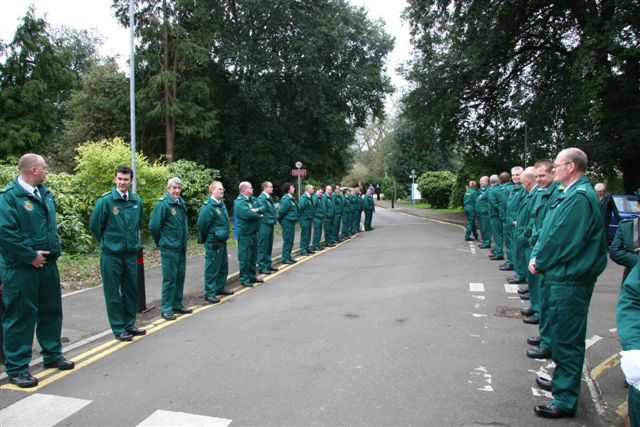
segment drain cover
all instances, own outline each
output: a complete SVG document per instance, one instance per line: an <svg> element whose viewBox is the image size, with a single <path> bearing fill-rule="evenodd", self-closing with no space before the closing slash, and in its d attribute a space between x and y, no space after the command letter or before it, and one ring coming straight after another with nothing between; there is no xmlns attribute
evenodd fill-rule
<svg viewBox="0 0 640 427"><path fill-rule="evenodd" d="M496 309L494 316L499 317L507 317L511 318L522 319L523 317L520 311L520 308L509 307L503 306L498 306Z"/></svg>

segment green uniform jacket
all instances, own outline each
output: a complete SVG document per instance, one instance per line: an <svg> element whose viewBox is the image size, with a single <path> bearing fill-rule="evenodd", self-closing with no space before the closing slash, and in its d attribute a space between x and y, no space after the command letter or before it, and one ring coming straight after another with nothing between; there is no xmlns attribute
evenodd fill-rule
<svg viewBox="0 0 640 427"><path fill-rule="evenodd" d="M264 207L262 222L268 225L275 225L276 221L276 212L274 203L273 198L268 196L264 192L259 195L255 202L256 207Z"/></svg>
<svg viewBox="0 0 640 427"><path fill-rule="evenodd" d="M37 187L41 198L27 192L18 184L17 178L0 191L0 256L7 267L18 267L30 265L37 255L37 250L49 251L52 259L58 258L61 253L60 239L57 230L55 202L50 191L45 185L41 184Z"/></svg>
<svg viewBox="0 0 640 427"><path fill-rule="evenodd" d="M536 258L535 269L544 273L545 279L552 283L583 284L594 284L597 278L605 269L607 262L607 246L603 230L604 222L602 212L595 191L586 177L582 176L554 200L551 204L537 243L534 248L531 256Z"/></svg>
<svg viewBox="0 0 640 427"><path fill-rule="evenodd" d="M358 211L362 211L363 209L363 199L361 195L356 194L355 196L356 204L357 202Z"/></svg>
<svg viewBox="0 0 640 427"><path fill-rule="evenodd" d="M161 249L170 250L186 250L188 238L188 220L184 200L180 197L178 202L168 193L159 199L158 203L152 212L148 228L156 245Z"/></svg>
<svg viewBox="0 0 640 427"><path fill-rule="evenodd" d="M529 239L533 231L532 228L534 224L531 222L532 206L536 199L538 193L537 191L539 187L535 185L528 194L523 188L520 193L522 198L519 204L516 220L515 235L515 239L518 245L522 247L529 247Z"/></svg>
<svg viewBox="0 0 640 427"><path fill-rule="evenodd" d="M464 211L468 213L473 213L476 209L476 201L478 197L478 191L474 188L468 188L465 193L463 197L463 201Z"/></svg>
<svg viewBox="0 0 640 427"><path fill-rule="evenodd" d="M237 219L238 235L241 236L250 236L254 235L258 232L261 217L260 213L264 212L265 208L264 207L260 207L258 212L254 212L250 209L258 208L255 202L255 197L248 198L240 194L234 201L234 211Z"/></svg>
<svg viewBox="0 0 640 427"><path fill-rule="evenodd" d="M617 333L621 343L623 350L640 350L640 257L635 266L624 281L618 300L616 311L617 325Z"/></svg>
<svg viewBox="0 0 640 427"><path fill-rule="evenodd" d="M299 220L298 206L295 200L290 194L285 194L282 198L280 202L278 213L278 221L281 222L285 219L296 222Z"/></svg>
<svg viewBox="0 0 640 427"><path fill-rule="evenodd" d="M499 186L499 190L497 193L498 202L500 218L503 221L505 221L507 214L507 208L508 200L513 189L514 189L514 185L512 182L508 182Z"/></svg>
<svg viewBox="0 0 640 427"><path fill-rule="evenodd" d="M532 207L531 220L533 223L531 227L532 231L532 235L529 239L529 244L532 248L536 245L550 204L558 195L562 193L562 190L557 182L553 182L546 188L539 187L536 194L535 199L532 203Z"/></svg>
<svg viewBox="0 0 640 427"><path fill-rule="evenodd" d="M229 238L229 217L227 209L223 201L216 201L209 197L204 203L200 210L197 223L198 229L198 243L204 244L207 247L212 247L214 242L218 242L223 243Z"/></svg>
<svg viewBox="0 0 640 427"><path fill-rule="evenodd" d="M488 201L487 196L487 187L480 189L477 196L476 201L476 211L478 215L488 215L489 211Z"/></svg>
<svg viewBox="0 0 640 427"><path fill-rule="evenodd" d="M343 197L342 195L335 192L331 194L331 196L334 206L335 214L337 215L342 214L342 213L344 209L344 202Z"/></svg>
<svg viewBox="0 0 640 427"><path fill-rule="evenodd" d="M487 187L487 197L489 212L489 216L496 218L500 218L500 214L498 193L500 190L500 186L494 184Z"/></svg>
<svg viewBox="0 0 640 427"><path fill-rule="evenodd" d="M303 193L298 203L300 219L303 220L312 220L314 217L314 206L310 196L306 193Z"/></svg>
<svg viewBox="0 0 640 427"><path fill-rule="evenodd" d="M325 216L325 208L322 200L317 194L313 194L312 199L312 201L314 209L314 218L319 219L323 219Z"/></svg>
<svg viewBox="0 0 640 427"><path fill-rule="evenodd" d="M364 196L363 204L365 213L366 212L371 212L375 211L375 204L372 196L368 194Z"/></svg>
<svg viewBox="0 0 640 427"><path fill-rule="evenodd" d="M640 236L637 234L640 229L640 221L639 217L634 219L625 219L620 222L613 241L610 247L610 258L619 265L623 265L627 269L632 269L638 261L639 253L634 251L637 249L634 241L636 242L640 241Z"/></svg>
<svg viewBox="0 0 640 427"><path fill-rule="evenodd" d="M518 213L520 204L527 195L528 194L523 188L520 184L512 185L512 189L506 201L505 223L509 224L517 220Z"/></svg>
<svg viewBox="0 0 640 427"><path fill-rule="evenodd" d="M333 200L333 192L331 196L330 197L325 193L323 196L322 200L325 214L325 217L332 218L335 216L335 208Z"/></svg>
<svg viewBox="0 0 640 427"><path fill-rule="evenodd" d="M90 219L89 228L99 242L103 253L111 255L137 254L140 244L139 235L143 217L143 201L129 190L127 202L123 199L114 186L111 192L106 193L97 200Z"/></svg>
<svg viewBox="0 0 640 427"><path fill-rule="evenodd" d="M343 201L344 199L343 212L347 214L348 214L352 212L353 210L352 202L351 200L351 196L344 196Z"/></svg>

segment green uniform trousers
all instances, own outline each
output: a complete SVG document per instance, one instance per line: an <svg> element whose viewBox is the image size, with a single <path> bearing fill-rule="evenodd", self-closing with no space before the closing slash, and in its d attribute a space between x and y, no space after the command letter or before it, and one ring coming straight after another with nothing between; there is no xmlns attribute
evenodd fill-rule
<svg viewBox="0 0 640 427"><path fill-rule="evenodd" d="M207 248L205 255L204 284L205 298L214 296L225 287L227 281L228 271L228 263L227 246L226 242L221 242L218 250L217 251L212 248Z"/></svg>
<svg viewBox="0 0 640 427"><path fill-rule="evenodd" d="M60 283L58 270L55 260L49 260L41 269L30 266L15 268L6 268L2 271L3 291L2 295L5 308L2 324L4 336L4 345L6 373L11 378L27 372L32 356L32 347L35 328L37 338L42 350L44 364L60 359L62 353L61 338L62 312Z"/></svg>
<svg viewBox="0 0 640 427"><path fill-rule="evenodd" d="M162 276L163 276L162 286L161 307L160 306L161 313L168 314L172 313L174 309L180 309L184 308L183 303L183 293L186 270L186 251L180 250L176 251L161 249Z"/></svg>
<svg viewBox="0 0 640 427"><path fill-rule="evenodd" d="M137 258L135 254L113 255L102 253L100 260L100 267L103 283L103 289L108 317L111 328L115 335L119 335L133 327L136 320L137 296Z"/></svg>
<svg viewBox="0 0 640 427"><path fill-rule="evenodd" d="M301 228L300 247L300 251L302 255L307 255L309 251L309 246L311 239L312 223L312 219L301 219L300 222Z"/></svg>
<svg viewBox="0 0 640 427"><path fill-rule="evenodd" d="M334 243L340 241L341 239L341 223L343 214L341 213L335 215L333 219L333 226L332 230L334 238Z"/></svg>
<svg viewBox="0 0 640 427"><path fill-rule="evenodd" d="M485 214L479 214L478 217L482 242L482 246L489 247L491 243L491 229L489 216Z"/></svg>
<svg viewBox="0 0 640 427"><path fill-rule="evenodd" d="M322 233L323 231L324 219L314 218L313 221L313 239L312 250L318 250L322 247L321 242Z"/></svg>
<svg viewBox="0 0 640 427"><path fill-rule="evenodd" d="M508 263L515 267L515 257L514 246L515 242L514 237L514 230L513 223L508 224L503 221L503 238L505 249L505 254L508 260Z"/></svg>
<svg viewBox="0 0 640 427"><path fill-rule="evenodd" d="M333 233L333 224L334 218L333 216L331 217L325 217L323 226L324 230L324 244L326 245L330 244L334 244L336 240Z"/></svg>
<svg viewBox="0 0 640 427"><path fill-rule="evenodd" d="M350 213L343 213L342 218L342 237L344 238L348 238L351 234L351 220L352 214Z"/></svg>
<svg viewBox="0 0 640 427"><path fill-rule="evenodd" d="M469 239L472 234L477 241L478 235L477 231L476 218L475 211L465 211L466 216L467 220L465 231L465 239ZM366 224L365 227L366 229Z"/></svg>
<svg viewBox="0 0 640 427"><path fill-rule="evenodd" d="M281 223L283 243L282 248L282 261L288 261L293 259L292 254L292 250L294 242L295 234L295 222L285 219L283 219Z"/></svg>
<svg viewBox="0 0 640 427"><path fill-rule="evenodd" d="M516 272L517 277L525 277L528 284L530 300L530 307L536 317L540 318L540 301L541 297L540 282L543 280L541 275L536 276L531 274L527 269L525 275L521 276ZM533 248L526 246L528 247L518 246L518 249L516 253L516 257L522 252L522 256L520 258L529 260Z"/></svg>
<svg viewBox="0 0 640 427"><path fill-rule="evenodd" d="M358 210L353 213L353 214L351 230L351 234L359 233L360 229L360 225L362 210Z"/></svg>
<svg viewBox="0 0 640 427"><path fill-rule="evenodd" d="M539 331L541 339L539 347L545 349L549 349L551 346L551 333L552 333L550 321L549 302L549 287L542 276L533 276L537 282L537 286L539 291Z"/></svg>
<svg viewBox="0 0 640 427"><path fill-rule="evenodd" d="M373 211L365 211L364 216L364 227L366 231L372 230L372 223Z"/></svg>
<svg viewBox="0 0 640 427"><path fill-rule="evenodd" d="M255 281L256 277L257 251L257 234L247 236L238 236L238 254L239 268L240 272L239 277L241 284L247 284Z"/></svg>
<svg viewBox="0 0 640 427"><path fill-rule="evenodd" d="M640 427L640 391L632 386L628 386L628 412L630 423L632 427Z"/></svg>
<svg viewBox="0 0 640 427"><path fill-rule="evenodd" d="M556 365L552 383L553 405L570 412L575 412L577 407L581 383L581 377L584 360L588 310L594 284L569 285L565 284L549 283L549 304L550 322L552 326L551 341L552 360Z"/></svg>
<svg viewBox="0 0 640 427"><path fill-rule="evenodd" d="M490 217L491 234L495 245L492 251L495 255L499 256L503 256L503 229L502 222L499 217L491 216Z"/></svg>
<svg viewBox="0 0 640 427"><path fill-rule="evenodd" d="M532 248L528 245L525 246L518 244L514 235L513 248L514 258L514 262L513 266L518 279L526 279L528 276L528 263L532 250Z"/></svg>
<svg viewBox="0 0 640 427"><path fill-rule="evenodd" d="M259 271L268 270L272 267L272 255L274 231L274 226L263 223L261 222L257 237L258 241L257 258L257 263Z"/></svg>

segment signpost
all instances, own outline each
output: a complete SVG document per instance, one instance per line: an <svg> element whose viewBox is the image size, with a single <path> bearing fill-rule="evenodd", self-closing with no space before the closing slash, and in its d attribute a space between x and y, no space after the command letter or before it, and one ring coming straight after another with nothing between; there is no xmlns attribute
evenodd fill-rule
<svg viewBox="0 0 640 427"><path fill-rule="evenodd" d="M297 161L295 164L296 169L292 169L291 174L293 176L297 176L298 178L298 199L300 199L301 195L301 182L302 176L306 176L307 172L306 169L302 169L303 164L301 161Z"/></svg>
<svg viewBox="0 0 640 427"><path fill-rule="evenodd" d="M416 177L416 173L415 169L412 169L411 171L411 175L408 177L412 179L411 188L410 205L413 206L414 202L414 182Z"/></svg>

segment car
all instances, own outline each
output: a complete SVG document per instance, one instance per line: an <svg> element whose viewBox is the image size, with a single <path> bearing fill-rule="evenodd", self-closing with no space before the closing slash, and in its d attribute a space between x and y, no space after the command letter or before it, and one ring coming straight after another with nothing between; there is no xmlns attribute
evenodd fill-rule
<svg viewBox="0 0 640 427"><path fill-rule="evenodd" d="M634 195L620 194L616 194L612 196L620 215L621 220L640 217L640 211L638 211L638 196ZM607 232L607 236L610 243L613 239L619 226L619 221L613 216Z"/></svg>

